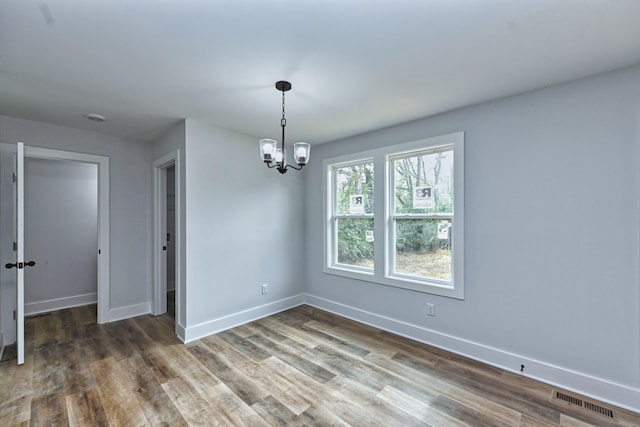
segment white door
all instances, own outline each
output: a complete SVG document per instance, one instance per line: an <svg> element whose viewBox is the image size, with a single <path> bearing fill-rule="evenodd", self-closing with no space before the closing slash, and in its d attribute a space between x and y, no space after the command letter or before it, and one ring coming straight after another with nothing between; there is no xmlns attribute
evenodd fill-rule
<svg viewBox="0 0 640 427"><path fill-rule="evenodd" d="M23 143L18 143L14 146L3 144L3 151L9 151L15 153L15 162L12 173L13 189L13 225L11 232L3 228L3 242L12 242L10 251L5 250L2 260L9 261L3 266L11 271L5 270L6 274L2 276L8 281L15 296L15 306L11 307L15 317L15 339L17 350L17 364L24 364L24 268L27 266L24 261L24 147ZM5 287L8 283L2 283Z"/></svg>

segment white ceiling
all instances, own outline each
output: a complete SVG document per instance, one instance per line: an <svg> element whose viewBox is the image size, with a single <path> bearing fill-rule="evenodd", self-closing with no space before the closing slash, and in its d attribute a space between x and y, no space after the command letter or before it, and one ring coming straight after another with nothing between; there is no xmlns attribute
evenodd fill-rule
<svg viewBox="0 0 640 427"><path fill-rule="evenodd" d="M283 79L291 81L294 89L287 93L287 141L305 140L311 143L323 142L502 97L640 63L640 0L164 0L0 0L0 114L98 131L142 141L152 141L180 118L193 118L253 136L279 139L280 95L273 82ZM103 114L109 119L100 125L82 117L87 113Z"/></svg>

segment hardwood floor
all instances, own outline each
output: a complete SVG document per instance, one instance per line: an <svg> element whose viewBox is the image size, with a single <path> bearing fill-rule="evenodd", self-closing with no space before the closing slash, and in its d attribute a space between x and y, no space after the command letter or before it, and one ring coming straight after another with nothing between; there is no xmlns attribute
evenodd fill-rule
<svg viewBox="0 0 640 427"><path fill-rule="evenodd" d="M0 363L0 425L63 425L118 426L156 425L347 426L587 426L640 425L640 415L577 396L612 412L613 417L553 398L554 389L550 386L306 306L300 307L184 345L174 337L173 318L144 316L104 325L96 325L95 305L60 311L47 315L26 320L26 363L19 367L12 361Z"/></svg>

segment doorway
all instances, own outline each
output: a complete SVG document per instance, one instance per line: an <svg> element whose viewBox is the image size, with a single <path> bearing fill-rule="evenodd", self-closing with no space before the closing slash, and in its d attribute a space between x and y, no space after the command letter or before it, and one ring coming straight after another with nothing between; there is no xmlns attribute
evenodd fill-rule
<svg viewBox="0 0 640 427"><path fill-rule="evenodd" d="M175 331L177 336L183 339L183 318L184 312L182 304L184 294L181 255L183 251L183 245L181 224L180 154L178 149L154 161L154 238L154 259L153 315L159 315L166 314L174 316Z"/></svg>
<svg viewBox="0 0 640 427"><path fill-rule="evenodd" d="M97 272L98 256L97 252L98 202L98 166L94 163L26 157L25 162L25 190L24 194L25 212L25 257L37 262L33 268L25 269L25 316L51 312L56 310L97 303Z"/></svg>
<svg viewBox="0 0 640 427"><path fill-rule="evenodd" d="M109 157L27 146L19 143L0 143L1 164L0 175L9 179L2 179L3 184L0 189L0 196L2 208L0 218L0 229L2 245L0 255L9 270L3 269L0 278L0 344L17 343L17 356L18 364L24 363L24 304L23 265L33 267L32 262L24 262L23 217L24 159L43 159L86 163L97 166L97 247L93 246L93 253L97 255L97 322L102 323L109 321L109 295L110 291L109 258L110 251L109 242ZM19 265L16 269L9 269Z"/></svg>
<svg viewBox="0 0 640 427"><path fill-rule="evenodd" d="M170 165L166 170L166 259L167 296L167 314L175 319L175 229L175 165Z"/></svg>
<svg viewBox="0 0 640 427"><path fill-rule="evenodd" d="M25 146L25 158L79 162L97 165L97 185L98 189L97 204L97 247L94 247L94 253L97 253L97 320L99 324L109 322L110 271L109 273L110 257L109 224L109 158L104 156L35 147Z"/></svg>

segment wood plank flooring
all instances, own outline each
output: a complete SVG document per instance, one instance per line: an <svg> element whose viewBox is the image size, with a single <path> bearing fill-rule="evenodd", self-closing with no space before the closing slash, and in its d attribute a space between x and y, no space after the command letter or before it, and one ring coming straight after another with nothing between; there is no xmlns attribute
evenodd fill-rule
<svg viewBox="0 0 640 427"><path fill-rule="evenodd" d="M640 415L588 400L613 411L613 418L553 398L554 389L550 386L306 306L299 307L184 345L174 335L173 318L144 316L104 325L96 325L95 305L64 310L26 320L26 363L19 367L12 361L0 363L0 425L121 426L157 425L174 426L200 425L209 426L472 426L640 426Z"/></svg>

